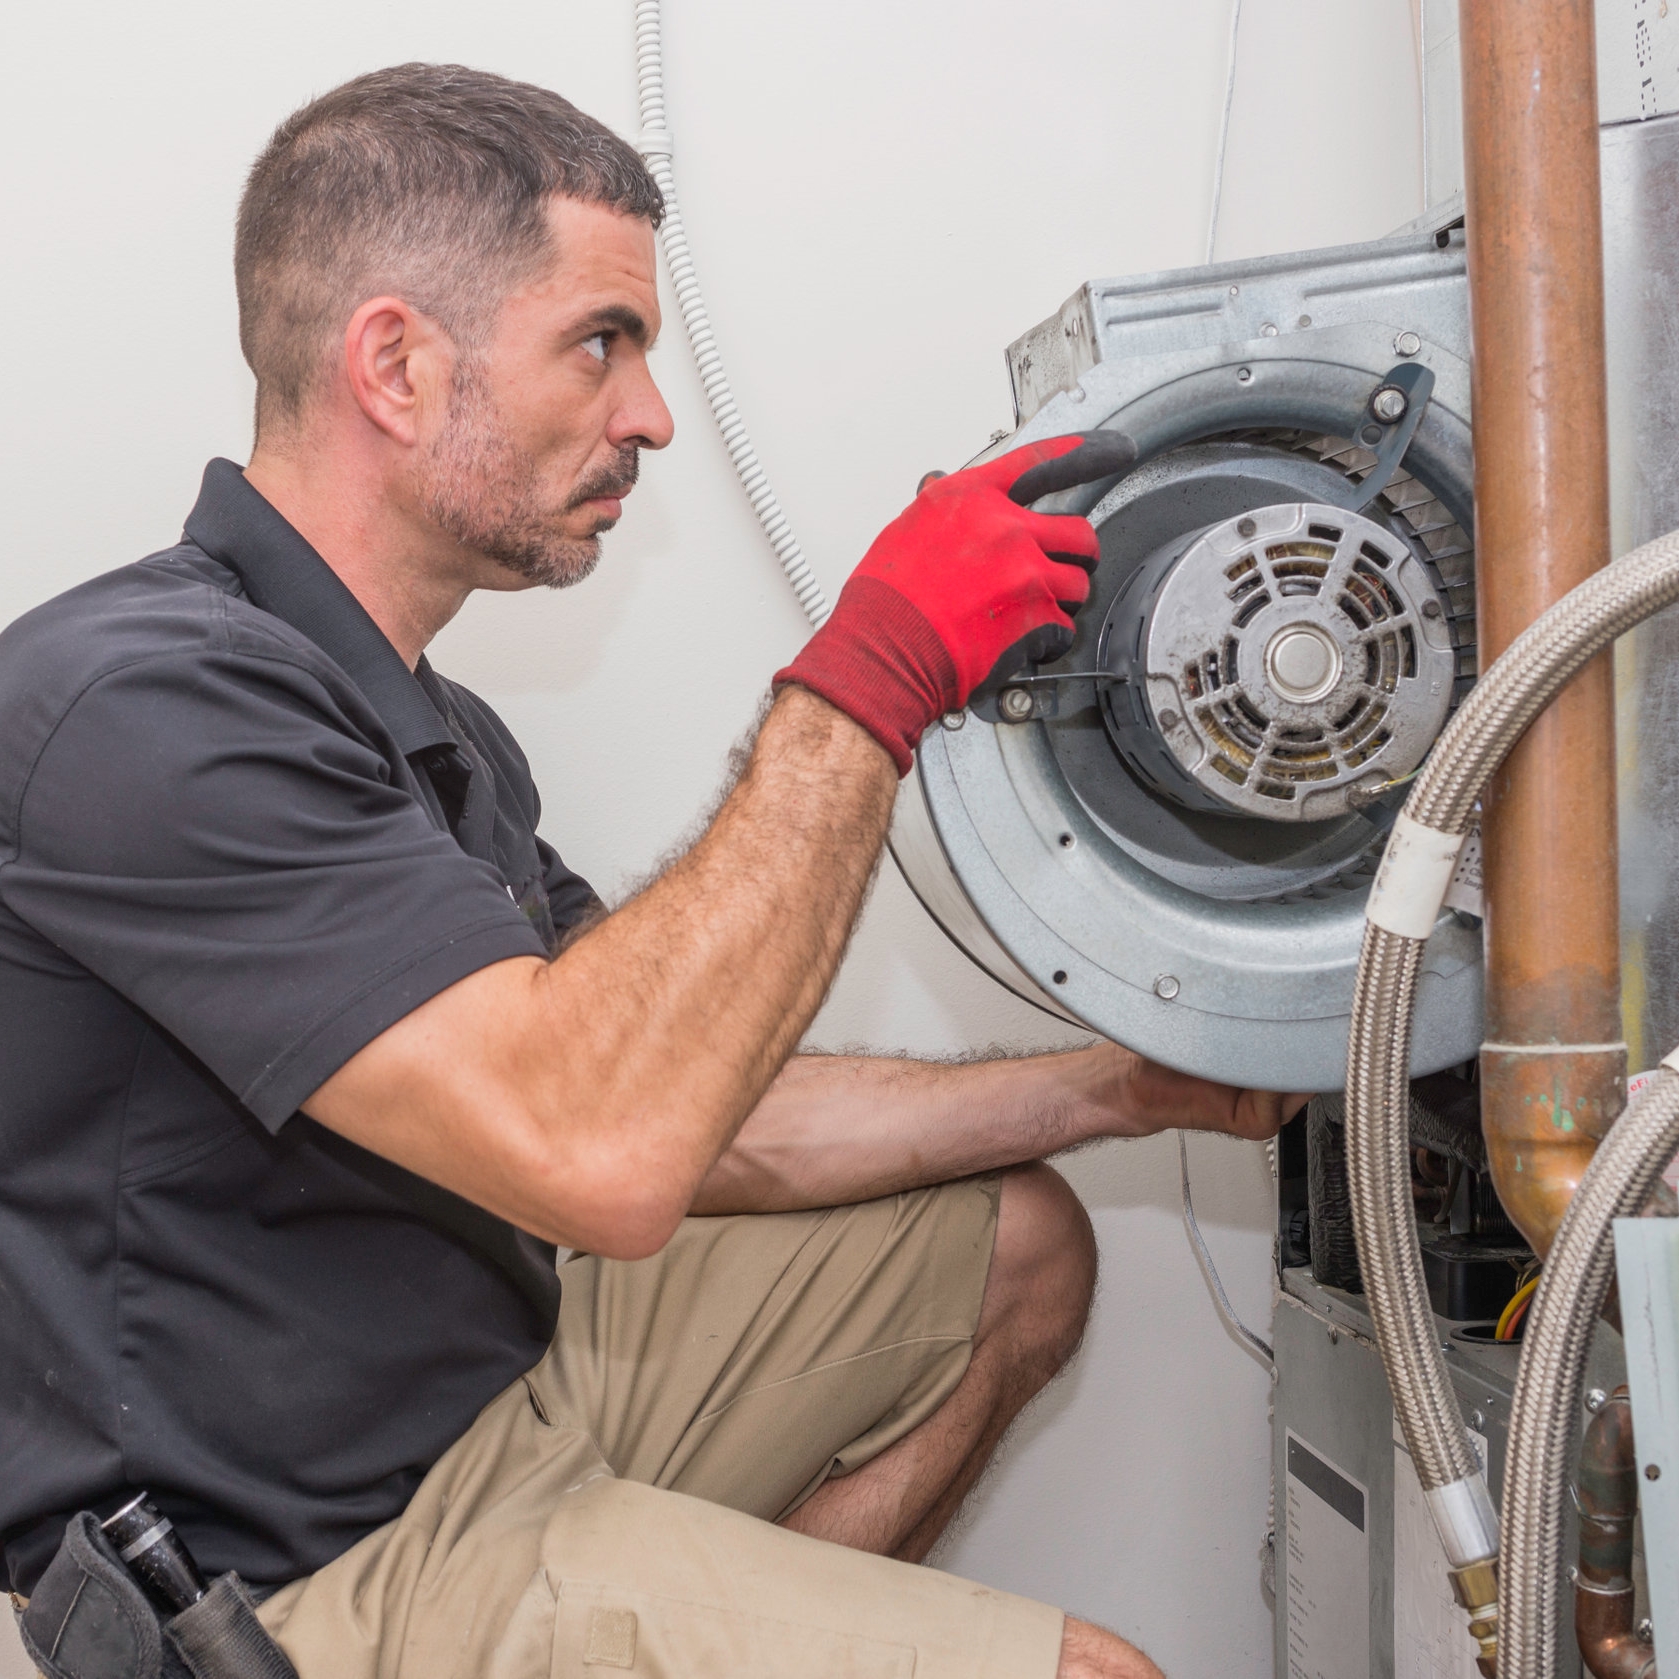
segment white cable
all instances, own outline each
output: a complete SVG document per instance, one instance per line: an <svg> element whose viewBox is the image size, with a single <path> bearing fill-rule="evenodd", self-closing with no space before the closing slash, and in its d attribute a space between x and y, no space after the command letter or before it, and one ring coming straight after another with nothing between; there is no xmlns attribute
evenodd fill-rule
<svg viewBox="0 0 1679 1679"><path fill-rule="evenodd" d="M1185 1133L1180 1129L1177 1134L1180 1158L1182 1205L1186 1228L1220 1317L1242 1346L1269 1370L1275 1362L1272 1346L1245 1325L1236 1313L1227 1295L1210 1252L1199 1228L1192 1205Z"/></svg>
<svg viewBox="0 0 1679 1679"><path fill-rule="evenodd" d="M1232 0L1232 7L1227 58L1227 77L1216 153L1206 251L1206 262L1210 265L1214 260L1221 203L1223 178L1236 78L1237 52L1242 0Z"/></svg>
<svg viewBox="0 0 1679 1679"><path fill-rule="evenodd" d="M733 466L778 560L808 620L819 627L831 609L771 488L735 403L695 274L676 191L672 162L672 141L665 109L659 0L637 0L635 16L641 134L637 144L664 198L664 215L660 234L669 271L703 385Z"/></svg>

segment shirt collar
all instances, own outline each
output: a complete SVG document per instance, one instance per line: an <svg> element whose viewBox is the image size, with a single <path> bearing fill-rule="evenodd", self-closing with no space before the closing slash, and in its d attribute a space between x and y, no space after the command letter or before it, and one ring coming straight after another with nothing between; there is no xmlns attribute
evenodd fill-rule
<svg viewBox="0 0 1679 1679"><path fill-rule="evenodd" d="M282 619L314 643L351 678L383 720L404 756L455 743L453 735L419 680L355 596L298 531L248 481L237 464L219 457L207 464L198 500L184 524L186 538L237 573L252 604Z"/></svg>

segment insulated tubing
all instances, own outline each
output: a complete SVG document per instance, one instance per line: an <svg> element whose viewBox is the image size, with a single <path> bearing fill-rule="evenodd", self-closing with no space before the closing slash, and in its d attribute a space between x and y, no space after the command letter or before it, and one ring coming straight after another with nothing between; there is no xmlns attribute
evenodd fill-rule
<svg viewBox="0 0 1679 1679"><path fill-rule="evenodd" d="M807 619L818 628L828 616L830 608L766 476L736 405L698 282L677 197L664 95L660 0L637 0L635 15L639 104L642 131L637 144L663 196L664 210L660 238L701 381L737 476Z"/></svg>

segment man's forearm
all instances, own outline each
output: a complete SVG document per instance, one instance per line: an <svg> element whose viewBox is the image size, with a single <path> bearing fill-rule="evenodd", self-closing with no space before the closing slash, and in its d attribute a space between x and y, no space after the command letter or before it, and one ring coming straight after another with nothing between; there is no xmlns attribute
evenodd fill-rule
<svg viewBox="0 0 1679 1679"><path fill-rule="evenodd" d="M1174 1072L1111 1043L1068 1052L955 1064L869 1057L801 1056L790 1061L703 1182L691 1210L698 1214L777 1211L848 1203L1043 1158L1097 1138L1150 1135L1173 1125L1259 1139L1270 1135L1305 1099L1234 1088Z"/></svg>
<svg viewBox="0 0 1679 1679"><path fill-rule="evenodd" d="M1116 1121L1111 1106L1101 1100L1113 1077L1102 1056L1084 1052L953 1064L882 1058L809 1056L792 1059L709 1175L693 1207L695 1213L784 1210L857 1201L1045 1157L1110 1131Z"/></svg>

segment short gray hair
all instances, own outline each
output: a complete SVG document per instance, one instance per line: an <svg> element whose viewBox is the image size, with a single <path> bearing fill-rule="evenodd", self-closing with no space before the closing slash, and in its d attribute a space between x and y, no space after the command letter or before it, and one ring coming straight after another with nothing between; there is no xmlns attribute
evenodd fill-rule
<svg viewBox="0 0 1679 1679"><path fill-rule="evenodd" d="M659 189L638 153L607 128L550 90L460 66L410 63L360 76L313 100L280 125L251 170L240 205L234 252L242 350L258 382L257 421L295 419L331 363L338 336L360 303L383 292L401 296L466 344L485 330L508 290L539 274L553 256L545 215L547 200L557 193L659 224L664 210Z"/></svg>

